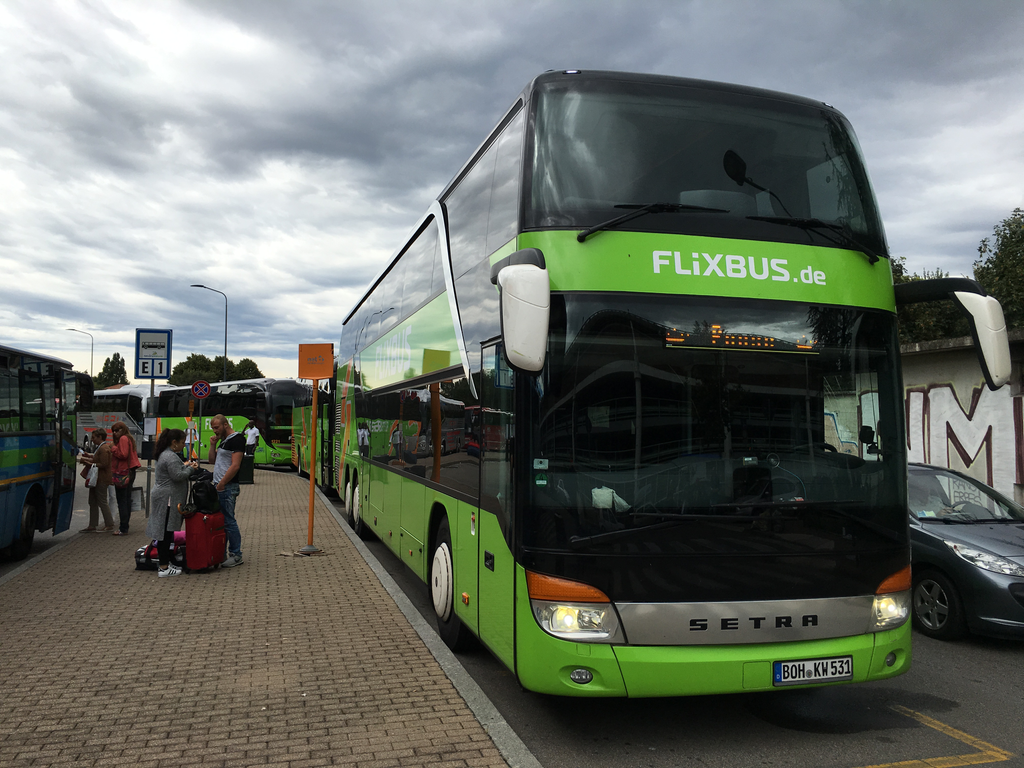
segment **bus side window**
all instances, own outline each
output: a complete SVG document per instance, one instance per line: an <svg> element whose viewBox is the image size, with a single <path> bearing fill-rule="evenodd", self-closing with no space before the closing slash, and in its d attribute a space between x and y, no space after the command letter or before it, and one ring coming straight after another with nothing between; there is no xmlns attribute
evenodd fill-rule
<svg viewBox="0 0 1024 768"><path fill-rule="evenodd" d="M20 414L16 373L8 370L0 370L0 432L14 432L20 430Z"/></svg>

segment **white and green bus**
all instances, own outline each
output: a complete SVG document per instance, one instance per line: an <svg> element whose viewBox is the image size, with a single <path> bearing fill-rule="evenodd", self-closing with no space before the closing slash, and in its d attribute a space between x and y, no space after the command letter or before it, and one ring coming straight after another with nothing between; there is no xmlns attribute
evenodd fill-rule
<svg viewBox="0 0 1024 768"><path fill-rule="evenodd" d="M767 690L889 678L909 669L911 580L906 501L906 447L893 280L882 224L854 134L843 115L819 101L737 86L658 76L568 70L536 77L432 205L344 321L339 353L329 484L342 491L350 521L359 533L378 537L430 586L440 636L455 650L477 638L531 691L576 696L663 696ZM1008 352L998 304L968 280L916 284L907 302L955 296L972 318L992 387L1008 377ZM457 403L464 416L458 451L442 439L450 433L442 403Z"/></svg>

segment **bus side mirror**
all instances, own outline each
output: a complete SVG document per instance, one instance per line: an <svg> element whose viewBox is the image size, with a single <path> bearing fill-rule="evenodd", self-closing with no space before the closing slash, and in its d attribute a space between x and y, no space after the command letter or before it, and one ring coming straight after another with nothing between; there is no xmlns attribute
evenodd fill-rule
<svg viewBox="0 0 1024 768"><path fill-rule="evenodd" d="M994 297L962 292L954 292L953 297L969 321L983 371L989 388L993 390L997 389L1009 381L1011 370L1011 363L1006 324L1001 306Z"/></svg>
<svg viewBox="0 0 1024 768"><path fill-rule="evenodd" d="M529 373L538 373L544 366L550 311L550 281L542 255L538 249L525 249L515 253L493 266L491 280L499 288L502 341L507 360L513 369Z"/></svg>
<svg viewBox="0 0 1024 768"><path fill-rule="evenodd" d="M899 284L894 286L896 305L951 299L955 301L969 322L983 374L990 389L995 390L1009 382L1011 370L1010 353L1006 325L1001 306L995 298L986 294L977 282L966 278L940 278Z"/></svg>

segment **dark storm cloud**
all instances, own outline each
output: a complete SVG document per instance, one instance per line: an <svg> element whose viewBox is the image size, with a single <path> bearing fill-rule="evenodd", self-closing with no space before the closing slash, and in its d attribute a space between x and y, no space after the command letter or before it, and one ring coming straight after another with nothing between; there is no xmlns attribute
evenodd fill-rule
<svg viewBox="0 0 1024 768"><path fill-rule="evenodd" d="M177 351L223 352L223 299L188 285L203 282L230 294L229 356L292 358L298 341L337 341L342 318L414 224L532 77L547 69L584 68L615 69L723 80L796 93L832 103L851 118L864 149L894 253L907 257L909 268L969 272L980 240L1023 199L1024 143L1020 141L1024 84L1024 11L1018 2L710 2L629 2L381 3L254 0L146 3L93 0L75 3L22 2L5 6L9 24L0 32L6 76L0 82L0 269L26 277L16 291L1 287L2 305L31 313L32 327L19 327L15 309L2 316L23 346L68 355L66 349L40 346L85 323L111 351L132 340L134 327L174 327ZM103 312L90 307L94 295L107 301Z"/></svg>

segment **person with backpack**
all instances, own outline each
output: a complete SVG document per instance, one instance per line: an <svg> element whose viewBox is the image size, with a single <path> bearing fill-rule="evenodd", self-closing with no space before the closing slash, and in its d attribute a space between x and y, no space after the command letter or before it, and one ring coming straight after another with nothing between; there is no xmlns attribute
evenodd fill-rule
<svg viewBox="0 0 1024 768"><path fill-rule="evenodd" d="M188 500L188 480L198 467L198 461L183 462L181 454L186 442L186 433L179 429L164 429L157 440L154 453L156 461L155 482L150 501L150 512L146 531L148 536L157 541L158 563L158 577L179 576L183 569L170 563L170 547L175 531L180 530L183 521L178 506Z"/></svg>
<svg viewBox="0 0 1024 768"><path fill-rule="evenodd" d="M211 419L211 427L216 435L210 439L209 462L214 465L213 474L213 481L217 490L221 511L224 515L228 554L220 566L228 569L243 563L240 532L235 516L235 505L240 489L237 477L245 451L246 440L243 435L233 430L227 418L223 414L218 414Z"/></svg>

